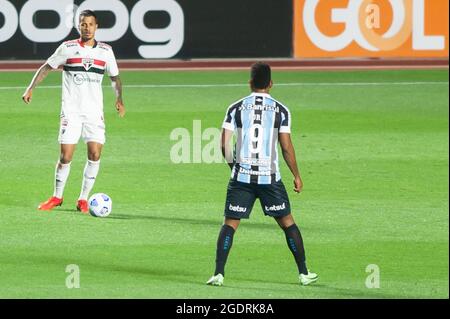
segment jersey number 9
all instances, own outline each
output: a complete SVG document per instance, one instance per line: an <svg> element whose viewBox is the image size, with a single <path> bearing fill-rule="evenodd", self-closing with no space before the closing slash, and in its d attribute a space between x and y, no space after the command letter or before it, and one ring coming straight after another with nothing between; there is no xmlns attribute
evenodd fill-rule
<svg viewBox="0 0 450 319"><path fill-rule="evenodd" d="M250 135L249 133L250 138L249 143L249 147L250 153L254 154L258 154L261 150L262 149L263 135L263 128L261 124L253 124L250 128Z"/></svg>

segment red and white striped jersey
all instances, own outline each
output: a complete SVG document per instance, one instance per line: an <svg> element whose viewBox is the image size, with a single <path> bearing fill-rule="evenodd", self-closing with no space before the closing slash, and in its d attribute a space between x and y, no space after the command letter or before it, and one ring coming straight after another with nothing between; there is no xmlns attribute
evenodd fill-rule
<svg viewBox="0 0 450 319"><path fill-rule="evenodd" d="M67 114L75 113L84 114L103 114L103 102L102 81L105 73L109 76L117 76L119 72L116 60L111 46L97 41L93 47L84 46L80 40L73 40L62 43L51 57L46 61L50 66L55 69L63 65L62 107L62 113Z"/></svg>

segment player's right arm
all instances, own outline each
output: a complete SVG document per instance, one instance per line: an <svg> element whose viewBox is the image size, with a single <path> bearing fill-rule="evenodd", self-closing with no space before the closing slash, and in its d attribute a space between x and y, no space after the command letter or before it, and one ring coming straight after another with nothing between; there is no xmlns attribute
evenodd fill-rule
<svg viewBox="0 0 450 319"><path fill-rule="evenodd" d="M48 63L45 63L38 69L33 78L30 84L27 88L25 92L22 97L23 101L27 104L31 102L33 90L39 83L43 81L48 74L52 68Z"/></svg>
<svg viewBox="0 0 450 319"><path fill-rule="evenodd" d="M282 151L283 158L288 166L294 177L294 192L300 193L303 187L303 183L298 169L294 147L291 140L291 133L279 133L279 140Z"/></svg>
<svg viewBox="0 0 450 319"><path fill-rule="evenodd" d="M227 129L223 128L222 130L221 141L221 146L222 154L225 159L232 170L234 164L234 160L233 153L231 145L231 140L234 133L234 131Z"/></svg>
<svg viewBox="0 0 450 319"><path fill-rule="evenodd" d="M43 81L48 74L50 70L55 69L64 64L67 58L66 47L67 41L59 46L51 57L38 69L33 78L22 97L23 101L27 104L31 102L33 90L39 83Z"/></svg>

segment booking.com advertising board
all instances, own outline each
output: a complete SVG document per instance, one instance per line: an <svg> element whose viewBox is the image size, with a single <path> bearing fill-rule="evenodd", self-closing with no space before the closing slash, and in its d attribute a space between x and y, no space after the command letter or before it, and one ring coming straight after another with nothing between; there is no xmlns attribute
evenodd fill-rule
<svg viewBox="0 0 450 319"><path fill-rule="evenodd" d="M98 13L100 24L96 39L112 44L117 57L123 59L143 58L147 59L232 58L286 57L305 58L344 57L448 57L449 0L229 0L225 1L205 0L0 0L0 59L43 59L49 56L62 41L79 37L76 27L78 13L88 8Z"/></svg>

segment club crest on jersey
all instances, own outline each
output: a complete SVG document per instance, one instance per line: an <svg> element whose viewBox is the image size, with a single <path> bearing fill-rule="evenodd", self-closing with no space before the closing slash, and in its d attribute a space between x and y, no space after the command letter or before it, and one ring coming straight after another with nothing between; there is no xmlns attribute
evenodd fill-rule
<svg viewBox="0 0 450 319"><path fill-rule="evenodd" d="M87 71L91 68L94 63L94 60L92 59L87 58L83 58L82 61L82 63L86 71Z"/></svg>

